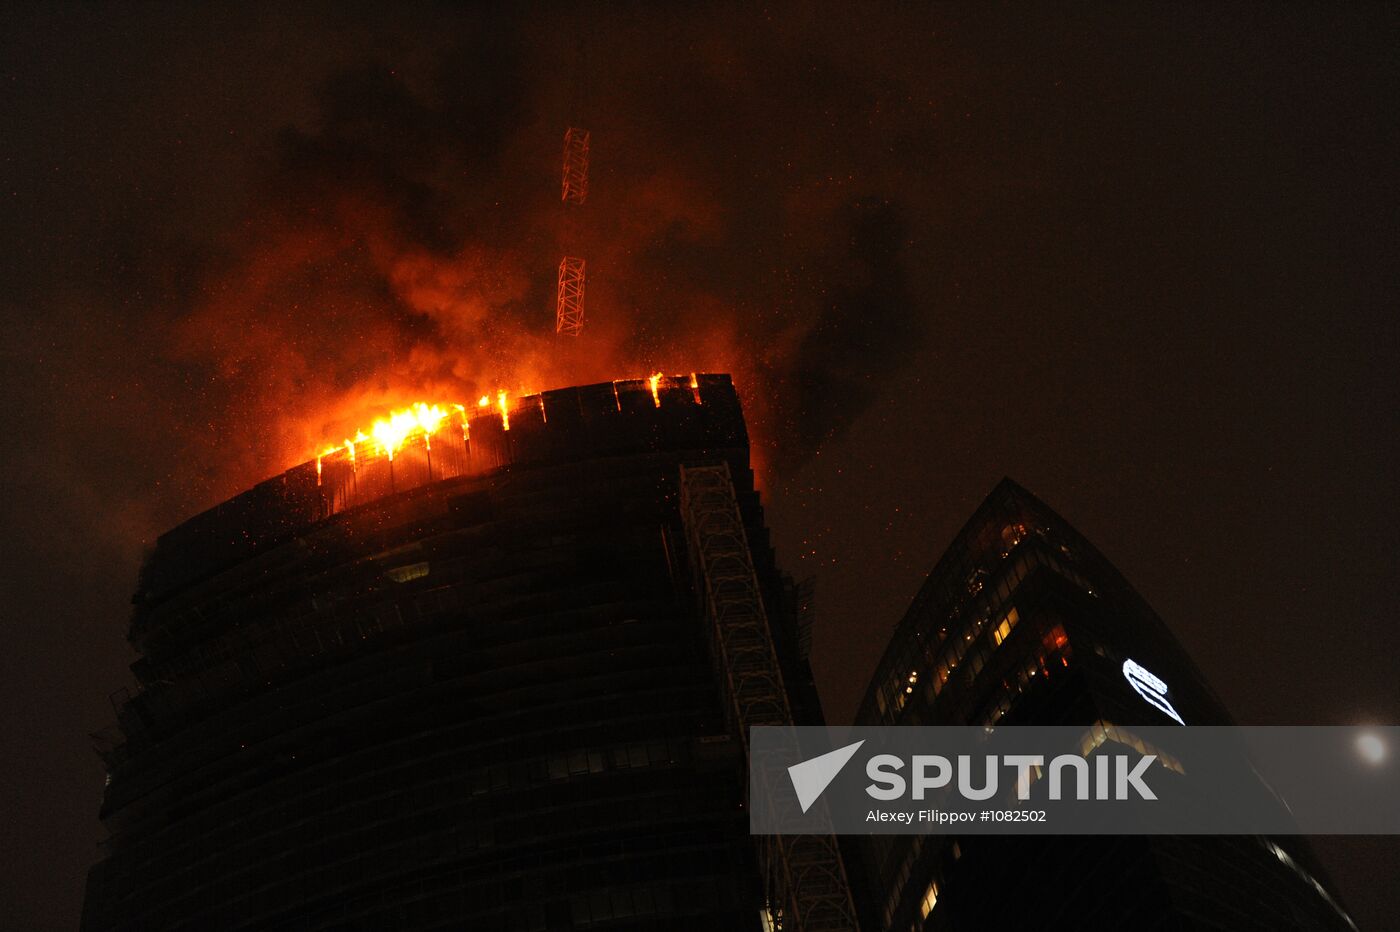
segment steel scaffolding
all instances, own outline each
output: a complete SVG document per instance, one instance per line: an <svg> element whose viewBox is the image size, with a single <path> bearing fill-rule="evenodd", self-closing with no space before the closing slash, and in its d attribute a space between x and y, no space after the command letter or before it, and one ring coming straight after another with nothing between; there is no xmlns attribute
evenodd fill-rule
<svg viewBox="0 0 1400 932"><path fill-rule="evenodd" d="M588 192L588 178L590 135L589 131L575 127L568 127L564 139L562 190L562 201L583 204L586 200Z"/></svg>
<svg viewBox="0 0 1400 932"><path fill-rule="evenodd" d="M576 336L581 332L584 320L585 266L584 258L564 257L559 265L558 278L556 334Z"/></svg>
<svg viewBox="0 0 1400 932"><path fill-rule="evenodd" d="M725 680L727 710L747 749L750 726L794 724L728 465L681 466L681 504L697 591L711 625L709 633L713 657ZM775 928L797 932L859 932L847 877L835 838L830 835L756 836L759 860L764 869L769 911ZM766 803L780 806L793 801L783 768L776 768L759 779L756 791L767 795Z"/></svg>

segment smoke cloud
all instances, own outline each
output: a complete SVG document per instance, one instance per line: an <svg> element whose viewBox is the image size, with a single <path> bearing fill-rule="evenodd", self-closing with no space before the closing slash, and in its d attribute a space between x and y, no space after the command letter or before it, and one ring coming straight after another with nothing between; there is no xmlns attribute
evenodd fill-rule
<svg viewBox="0 0 1400 932"><path fill-rule="evenodd" d="M923 335L907 271L912 240L895 178L865 170L849 125L832 126L834 107L847 119L881 121L894 91L861 73L892 48L884 38L864 35L816 54L770 22L736 16L689 34L639 11L587 13L606 40L569 35L583 14L560 9L546 17L453 13L440 41L409 43L369 14L344 14L333 50L308 49L287 105L248 115L251 136L192 156L232 168L227 174L185 166L195 183L165 215L147 205L99 228L99 258L62 292L40 287L27 296L38 322L30 336L75 361L50 383L56 409L99 421L75 432L129 461L122 474L88 468L79 449L64 449L76 486L152 522L146 534L309 457L395 406L418 400L466 401L501 388L516 393L659 372L732 371L750 412L758 462L767 473L788 472L859 416L874 386ZM581 338L556 339L553 328L556 268L566 253L587 260L587 321ZM591 194L583 207L560 203L562 131L572 123L593 131ZM279 25L260 21L247 27L254 47ZM195 87L191 106L220 106Z"/></svg>

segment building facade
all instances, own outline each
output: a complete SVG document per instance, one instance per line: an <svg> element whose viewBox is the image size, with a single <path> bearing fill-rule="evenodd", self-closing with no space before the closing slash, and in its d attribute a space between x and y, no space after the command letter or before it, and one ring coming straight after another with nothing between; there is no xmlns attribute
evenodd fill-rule
<svg viewBox="0 0 1400 932"><path fill-rule="evenodd" d="M745 422L728 376L607 383L532 396L386 460L365 454L302 465L163 535L143 569L130 629L139 689L117 700L118 725L101 736L109 774L102 815L109 837L87 883L84 930L158 929L760 929L765 894L744 808L744 753L708 640L680 508L679 467L694 463L726 465L794 721L821 720L801 640L796 588L776 567L750 472Z"/></svg>
<svg viewBox="0 0 1400 932"><path fill-rule="evenodd" d="M861 725L1083 725L1085 754L1116 743L1144 750L1131 725L1231 725L1224 707L1166 626L1103 555L1052 510L1014 482L1004 479L974 514L933 570L898 627L857 714ZM1230 930L1352 930L1351 921L1329 892L1305 844L1298 838L1155 836L873 836L863 848L879 927L891 930L1041 929ZM1169 753L1160 756L1165 767L1180 766Z"/></svg>

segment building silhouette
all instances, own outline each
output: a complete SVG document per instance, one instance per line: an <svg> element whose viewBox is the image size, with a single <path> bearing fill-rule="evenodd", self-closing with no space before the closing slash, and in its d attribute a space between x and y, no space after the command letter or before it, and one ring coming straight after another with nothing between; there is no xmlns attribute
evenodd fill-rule
<svg viewBox="0 0 1400 932"><path fill-rule="evenodd" d="M928 577L887 648L857 716L861 725L1083 725L1083 752L1118 744L1143 749L1131 725L1232 724L1221 702L1158 616L1097 549L1032 494L1005 479L976 511ZM872 879L873 924L889 930L1033 929L1236 930L1351 930L1351 922L1332 895L1301 838L1166 836L1024 836L872 835L862 847L864 868Z"/></svg>
<svg viewBox="0 0 1400 932"><path fill-rule="evenodd" d="M761 930L1164 929L1351 929L1305 845L1293 838L895 836L758 838L748 835L745 756L749 725L822 722L809 664L809 596L777 568L752 477L743 412L728 376L704 375L577 387L497 404L386 456L352 448L291 469L162 535L143 566L129 632L138 687L113 698L119 722L97 736L109 775L101 817L109 833L87 883L83 930L199 929ZM858 714L858 724L1071 724L1085 727L1086 747L1135 742L1132 725L1230 722L1225 709L1163 623L1098 551L1035 497L1008 480L996 487L936 566L892 639Z"/></svg>
<svg viewBox="0 0 1400 932"><path fill-rule="evenodd" d="M682 466L717 480L718 501L741 525L727 538L753 586L789 717L800 724L821 721L807 661L797 587L776 568L749 466L747 435L737 396L727 375L599 384L530 396L403 447L393 458L352 450L289 470L165 534L145 562L130 627L138 689L116 698L119 725L99 735L109 775L102 816L109 835L87 885L83 929L755 929L775 895L746 828L744 747L705 609L705 564L692 558L696 530L683 514Z"/></svg>

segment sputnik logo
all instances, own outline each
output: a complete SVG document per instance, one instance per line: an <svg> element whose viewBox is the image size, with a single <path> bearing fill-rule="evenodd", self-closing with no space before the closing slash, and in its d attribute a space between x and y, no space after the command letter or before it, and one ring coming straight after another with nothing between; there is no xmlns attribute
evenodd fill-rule
<svg viewBox="0 0 1400 932"><path fill-rule="evenodd" d="M1168 688L1165 682L1131 659L1126 659L1122 668L1123 674L1135 691L1146 701L1167 715L1181 725L1185 724L1166 696Z"/></svg>
<svg viewBox="0 0 1400 932"><path fill-rule="evenodd" d="M791 766L788 771L803 813L809 809L865 742L865 739Z"/></svg>

